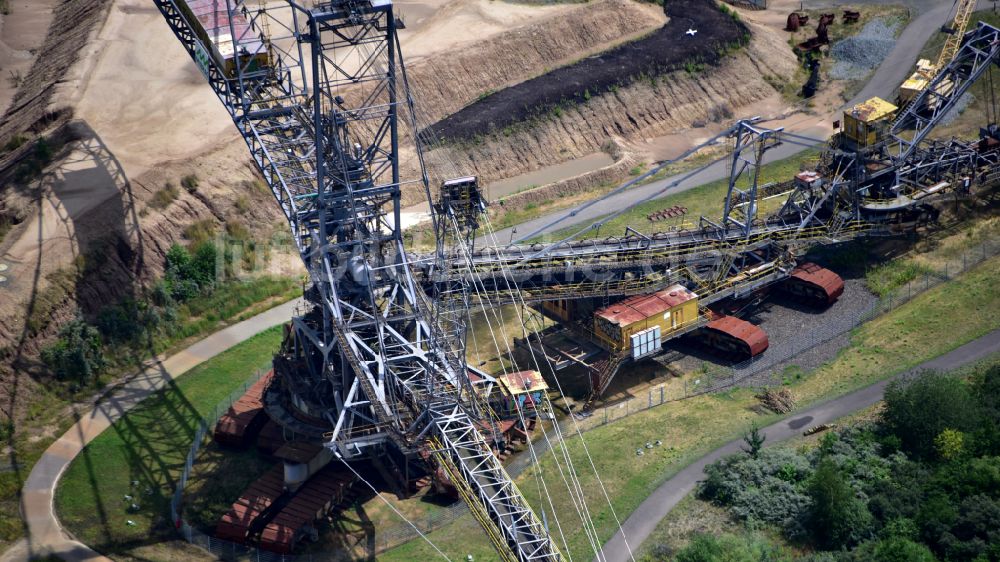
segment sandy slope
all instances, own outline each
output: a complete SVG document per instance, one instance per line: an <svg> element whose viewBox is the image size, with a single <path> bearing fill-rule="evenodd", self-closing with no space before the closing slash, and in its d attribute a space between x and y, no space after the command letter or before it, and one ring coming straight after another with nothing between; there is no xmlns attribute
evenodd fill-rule
<svg viewBox="0 0 1000 562"><path fill-rule="evenodd" d="M452 50L457 46L482 41L516 27L550 17L562 15L579 7L572 4L558 4L539 6L488 0L429 0L423 1L401 0L394 3L395 8L404 21L407 28L399 33L404 57L408 63L415 63L422 58L433 54Z"/></svg>
<svg viewBox="0 0 1000 562"><path fill-rule="evenodd" d="M7 108L16 90L14 77L26 75L34 60L38 49L44 41L46 33L52 19L52 8L58 0L9 0L10 14L4 15L0 14L0 85L0 115Z"/></svg>
<svg viewBox="0 0 1000 562"><path fill-rule="evenodd" d="M137 176L160 162L204 155L226 143L237 142L239 138L227 114L195 66L151 3L143 0L117 0L112 7L107 20L96 41L89 45L84 59L74 67L56 102L75 106L77 117L86 121L104 140L130 176Z"/></svg>

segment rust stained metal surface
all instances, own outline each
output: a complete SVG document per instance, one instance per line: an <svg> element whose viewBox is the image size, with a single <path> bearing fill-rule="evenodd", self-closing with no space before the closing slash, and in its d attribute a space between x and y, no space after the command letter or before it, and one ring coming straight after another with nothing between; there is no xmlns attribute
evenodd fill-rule
<svg viewBox="0 0 1000 562"><path fill-rule="evenodd" d="M216 527L215 536L221 539L239 543L244 543L250 524L283 492L284 478L284 465L278 464L251 485L231 507L230 511L223 515Z"/></svg>
<svg viewBox="0 0 1000 562"><path fill-rule="evenodd" d="M510 394L515 395L530 392L548 390L548 386L539 372L531 370L527 370L514 373L498 375L497 378L501 385L505 387Z"/></svg>
<svg viewBox="0 0 1000 562"><path fill-rule="evenodd" d="M263 409L263 396L273 378L273 369L253 385L237 400L230 407L224 415L219 418L213 434L215 441L221 444L236 446L245 446L249 439L255 438L256 434L267 421L267 417Z"/></svg>
<svg viewBox="0 0 1000 562"><path fill-rule="evenodd" d="M655 293L631 297L622 301L599 310L594 315L620 326L626 326L672 309L698 296L681 285L674 285Z"/></svg>
<svg viewBox="0 0 1000 562"><path fill-rule="evenodd" d="M842 278L834 272L811 262L799 264L792 272L790 276L801 281L818 287L825 292L829 303L835 302L844 292L844 282Z"/></svg>
<svg viewBox="0 0 1000 562"><path fill-rule="evenodd" d="M769 345L768 335L760 328L748 322L732 316L723 316L706 324L706 328L717 331L744 342L747 346L751 356L756 356L765 351Z"/></svg>

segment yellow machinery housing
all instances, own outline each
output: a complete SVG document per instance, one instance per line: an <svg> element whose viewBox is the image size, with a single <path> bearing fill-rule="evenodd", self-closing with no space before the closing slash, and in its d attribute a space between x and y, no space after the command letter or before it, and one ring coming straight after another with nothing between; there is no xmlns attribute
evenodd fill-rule
<svg viewBox="0 0 1000 562"><path fill-rule="evenodd" d="M977 0L958 0L956 12L950 28L945 27L941 30L947 32L948 36L936 63L932 64L929 59L919 59L915 72L901 85L899 93L899 105L907 105L920 94L936 76L938 72L953 60L959 49L972 14L977 4ZM942 88L951 86L942 84Z"/></svg>
<svg viewBox="0 0 1000 562"><path fill-rule="evenodd" d="M908 104L922 92L936 73L936 67L927 59L920 59L917 63L916 71L901 85L899 93L899 100L901 104Z"/></svg>
<svg viewBox="0 0 1000 562"><path fill-rule="evenodd" d="M673 285L661 291L648 295L641 295L629 298L594 312L594 332L602 344L610 350L618 352L637 346L632 337L643 332L649 335L640 344L652 348L658 347L657 340L662 341L668 335L698 320L698 298L696 294L680 285Z"/></svg>
<svg viewBox="0 0 1000 562"><path fill-rule="evenodd" d="M896 105L880 98L874 97L844 112L843 132L846 148L851 149L862 149L880 143L886 132L890 127L898 109Z"/></svg>

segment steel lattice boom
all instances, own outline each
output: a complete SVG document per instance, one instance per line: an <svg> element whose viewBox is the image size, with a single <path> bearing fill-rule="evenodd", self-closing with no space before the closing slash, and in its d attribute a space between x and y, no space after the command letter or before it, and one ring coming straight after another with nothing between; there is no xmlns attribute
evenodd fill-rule
<svg viewBox="0 0 1000 562"><path fill-rule="evenodd" d="M396 30L398 23L390 0L342 0L262 4L245 0L219 0L230 22L232 43L223 48L219 40L208 37L188 1L153 0L230 113L284 213L313 285L306 294L311 310L292 320L292 332L275 367L296 374L284 384L298 412L329 423L329 447L343 459L379 454L389 446L408 455L424 445L428 435L445 444L438 457L468 493L490 536L505 558L516 560L555 560L560 557L547 532L492 454L477 421L485 417L472 397L462 349L456 351L453 340L444 338L431 302L416 285L399 227L401 187L407 183L428 187L426 173L410 182L402 181L398 156L401 116L412 115ZM241 16L248 26L234 24Z"/></svg>

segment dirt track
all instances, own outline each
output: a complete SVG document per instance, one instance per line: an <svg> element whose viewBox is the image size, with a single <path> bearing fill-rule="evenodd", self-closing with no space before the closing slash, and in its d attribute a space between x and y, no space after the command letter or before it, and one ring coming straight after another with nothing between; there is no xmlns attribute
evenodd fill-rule
<svg viewBox="0 0 1000 562"><path fill-rule="evenodd" d="M699 65L717 65L722 57L721 51L729 45L745 44L749 31L746 26L718 10L710 0L676 0L665 4L665 12L670 21L647 37L615 48L502 90L473 103L430 127L442 138L448 140L470 139L547 113L560 104L584 102L595 96L629 84L642 77L656 77L671 71L687 68L696 73ZM698 31L695 35L686 34L689 29Z"/></svg>

